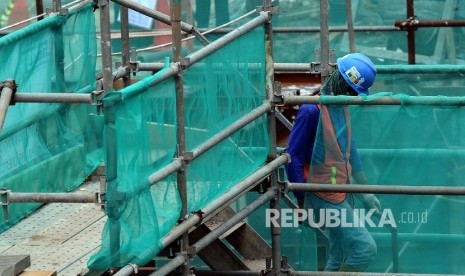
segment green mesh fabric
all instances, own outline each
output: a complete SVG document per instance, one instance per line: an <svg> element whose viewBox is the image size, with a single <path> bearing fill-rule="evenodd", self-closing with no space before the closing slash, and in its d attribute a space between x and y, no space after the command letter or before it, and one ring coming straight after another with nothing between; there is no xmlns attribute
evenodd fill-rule
<svg viewBox="0 0 465 276"><path fill-rule="evenodd" d="M363 98L368 101L383 97L401 100L402 105L386 106L378 105L350 106L352 132L363 163L363 168L370 185L377 185L442 186L463 186L464 180L463 170L465 142L463 138L465 134L460 122L465 115L465 108L456 106L438 106L443 96L431 97L431 104L423 105L408 105L417 98L404 94L396 94L385 92L379 92ZM398 231L399 273L430 273L463 274L465 270L462 261L465 256L465 222L462 218L462 210L465 205L464 197L456 196L382 195L378 195L383 209L391 212ZM374 218L375 227L367 226L376 241L378 248L378 256L368 271L381 272L392 272L392 237L388 227L379 224ZM320 104L329 104L333 96L321 96ZM364 207L356 201L356 208ZM414 83L403 82L404 87ZM342 135L343 130L336 135Z"/></svg>
<svg viewBox="0 0 465 276"><path fill-rule="evenodd" d="M418 28L415 33L416 49L417 55L416 62L420 64L444 63L459 64L464 62L464 28L427 28ZM387 31L371 30L373 31L355 32L355 42L356 50L362 52L371 57L378 58L375 64L407 63L408 58L407 36L405 31ZM352 7L353 22L355 27L373 27L380 26L393 28L396 20L407 20L406 0L379 1L365 0L352 0ZM299 63L315 61L314 48L320 48L320 35L317 30L312 32L293 33L274 32L275 62L292 62ZM311 28L318 29L320 25L320 1L306 0L274 0L274 5L279 6L279 13L273 16L273 26L289 28ZM220 10L215 9L216 3L221 1L199 1L193 1L193 21L195 26L211 28L222 24L226 21L235 19L263 4L263 0L230 0L227 9L223 6ZM431 20L461 20L465 18L464 5L461 1L447 0L415 0L414 5L415 17L420 21ZM328 28L347 28L346 1L328 1ZM330 49L334 49L337 56L342 56L349 52L349 39L347 33L339 32L330 32L329 37L329 43Z"/></svg>
<svg viewBox="0 0 465 276"><path fill-rule="evenodd" d="M96 108L83 105L74 105L18 103L9 107L3 129L0 135L0 187L16 192L63 192L72 190L82 183L85 179L102 160L99 130L103 125L97 117L88 115ZM0 39L0 80L14 79L18 85L18 93L39 92L61 93L66 92L90 92L94 89L96 50L96 43L94 19L91 5L63 16L52 16L10 34ZM9 206L10 225L1 220L0 231L3 231L37 208L39 204L13 204Z"/></svg>
<svg viewBox="0 0 465 276"><path fill-rule="evenodd" d="M109 218L103 233L101 250L89 260L89 267L95 269L123 266L129 263L143 265L156 255L161 248L157 242L175 226L180 216L181 204L177 186L175 173L150 187L148 180L149 175L163 168L171 162L175 156L176 144L176 111L174 78L170 78L150 88L148 84L155 82L167 69L122 90L108 95L105 114L110 121L106 126L107 135L114 133L116 142L112 150L117 148L116 169L117 179L109 183L107 188L108 200L117 200L117 206L109 206L106 211ZM264 97L265 67L264 44L255 41L264 41L264 28L258 28L252 32L243 36L193 65L183 72L184 87L186 150L191 151L235 121L263 103ZM266 158L269 147L266 119L262 116L190 163L187 168L188 212L199 210L263 164ZM112 170L111 163L107 163L107 170ZM247 47L248 51L237 51ZM111 118L115 120L113 125Z"/></svg>

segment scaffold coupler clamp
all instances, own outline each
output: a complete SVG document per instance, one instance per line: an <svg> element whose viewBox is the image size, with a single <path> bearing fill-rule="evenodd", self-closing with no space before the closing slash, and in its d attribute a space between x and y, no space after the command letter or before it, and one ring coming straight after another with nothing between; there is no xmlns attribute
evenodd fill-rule
<svg viewBox="0 0 465 276"><path fill-rule="evenodd" d="M256 7L256 11L257 13L264 12L270 12L270 14L278 14L279 12L279 8L280 7L271 5L271 6L268 7L264 6L258 6Z"/></svg>
<svg viewBox="0 0 465 276"><path fill-rule="evenodd" d="M283 166L278 168L277 185L280 192L284 192L286 187L285 174Z"/></svg>
<svg viewBox="0 0 465 276"><path fill-rule="evenodd" d="M127 264L132 267L133 271L134 274L138 274L138 266L135 264L131 263Z"/></svg>
<svg viewBox="0 0 465 276"><path fill-rule="evenodd" d="M417 26L419 22L417 16L408 17L406 21L398 20L395 22L395 26L399 28L403 31L408 30L414 30L414 31L418 30L418 28Z"/></svg>
<svg viewBox="0 0 465 276"><path fill-rule="evenodd" d="M281 275L285 274L286 275L292 275L292 269L289 265L287 256L282 256L281 261Z"/></svg>
<svg viewBox="0 0 465 276"><path fill-rule="evenodd" d="M271 104L276 107L280 106L284 106L284 98L282 94L282 87L281 82L279 82L275 81L273 87L273 98Z"/></svg>
<svg viewBox="0 0 465 276"><path fill-rule="evenodd" d="M201 225L203 221L204 217L204 213L205 214L202 210L199 210L191 213L194 214L198 216L199 218L199 223L198 221L197 226Z"/></svg>
<svg viewBox="0 0 465 276"><path fill-rule="evenodd" d="M0 192L1 202L2 207L5 221L8 225L9 223L9 214L8 210L9 200L9 195L10 191L6 189L2 188L0 188Z"/></svg>
<svg viewBox="0 0 465 276"><path fill-rule="evenodd" d="M314 61L310 63L310 73L313 74L320 75L324 77L328 76L337 69L337 65L335 57L335 51L334 49L330 50L329 55L329 61L328 66L324 66L321 62L321 52L319 48L316 48L314 52Z"/></svg>
<svg viewBox="0 0 465 276"><path fill-rule="evenodd" d="M17 91L18 84L17 86L16 82L12 79L7 79L7 80L0 82L0 96L4 87L11 89L12 93L9 105L15 105L16 101L14 99L14 95Z"/></svg>
<svg viewBox="0 0 465 276"><path fill-rule="evenodd" d="M101 98L102 93L103 95L104 90L96 90L91 92L91 98L92 102L91 105L99 107L102 107L103 105Z"/></svg>

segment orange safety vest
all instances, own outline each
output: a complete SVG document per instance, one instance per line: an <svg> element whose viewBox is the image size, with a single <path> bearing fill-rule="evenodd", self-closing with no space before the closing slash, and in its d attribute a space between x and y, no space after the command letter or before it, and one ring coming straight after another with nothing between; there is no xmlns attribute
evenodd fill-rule
<svg viewBox="0 0 465 276"><path fill-rule="evenodd" d="M347 125L347 136L348 138L345 159L339 146L332 122L330 116L328 108L324 105L320 107L320 115L322 122L321 126L322 126L325 149L325 158L323 164L312 164L311 169L311 183L332 184L348 184L352 183L352 169L349 161L351 148L351 130L350 117L348 108L344 108L344 113ZM347 193L325 192L317 192L316 195L333 203L341 203L345 198ZM306 167L306 172L308 172L308 167Z"/></svg>

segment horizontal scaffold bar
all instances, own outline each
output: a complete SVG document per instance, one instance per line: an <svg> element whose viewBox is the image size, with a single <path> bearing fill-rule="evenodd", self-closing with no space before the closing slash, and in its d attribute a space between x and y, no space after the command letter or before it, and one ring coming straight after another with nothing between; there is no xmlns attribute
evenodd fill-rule
<svg viewBox="0 0 465 276"><path fill-rule="evenodd" d="M378 74L434 74L451 73L449 74L458 73L462 74L465 73L465 65L456 65L452 64L448 65L444 64L434 65L418 65L375 65ZM310 73L311 68L309 63L274 63L274 70L281 72L305 72ZM149 63L137 62L137 71L156 71L160 70L164 67L164 63Z"/></svg>
<svg viewBox="0 0 465 276"><path fill-rule="evenodd" d="M273 33L315 33L320 32L320 27L273 27ZM401 31L399 27L391 26L385 25L387 26L355 26L353 31L360 32L384 31ZM347 26L335 26L333 27L329 27L328 32L348 32ZM232 28L223 28L216 30L210 32L212 33L224 33L229 32ZM202 32L211 31L207 28L199 28L199 31Z"/></svg>
<svg viewBox="0 0 465 276"><path fill-rule="evenodd" d="M264 104L258 107L231 124L229 126L201 144L197 147L193 149L191 159L188 161L192 161L197 158L216 145L227 138L234 133L239 130L243 127L255 120L262 115L271 110L271 106L269 102L265 102ZM172 173L182 168L182 163L180 159L175 159L169 164L160 170L152 174L148 177L149 183L152 185L168 176Z"/></svg>
<svg viewBox="0 0 465 276"><path fill-rule="evenodd" d="M338 192L361 193L390 194L398 194L421 195L465 195L465 186L455 187L457 186L417 186L395 185L361 185L357 184L345 185L318 184L314 183L289 183L286 184L286 189L290 191L326 192Z"/></svg>
<svg viewBox="0 0 465 276"><path fill-rule="evenodd" d="M451 274L423 274L403 273L382 273L360 272L331 272L323 271L319 272L307 271L294 271L290 272L290 276L454 276Z"/></svg>
<svg viewBox="0 0 465 276"><path fill-rule="evenodd" d="M142 14L171 26L171 20L170 16L155 10L149 8L145 6L134 1L122 0L110 0L123 6L138 12ZM193 26L185 22L180 22L181 30L187 33L193 33L195 37L197 37L204 45L208 44L207 39Z"/></svg>
<svg viewBox="0 0 465 276"><path fill-rule="evenodd" d="M13 98L15 102L39 103L76 103L93 104L93 94L89 93L16 93Z"/></svg>
<svg viewBox="0 0 465 276"><path fill-rule="evenodd" d="M189 62L188 66L193 64L206 57L227 44L231 42L235 39L251 31L257 27L266 23L269 19L269 12L260 12L259 16L246 23L238 28L237 28L218 39L206 46L188 56Z"/></svg>
<svg viewBox="0 0 465 276"><path fill-rule="evenodd" d="M98 203L98 198L97 194L93 193L21 193L7 192L7 199L9 203Z"/></svg>
<svg viewBox="0 0 465 276"><path fill-rule="evenodd" d="M465 96L409 96L405 95L400 97L380 96L375 98L352 96L320 96L316 95L314 96L283 96L283 105L317 104L330 105L419 105L442 106L465 106Z"/></svg>
<svg viewBox="0 0 465 276"><path fill-rule="evenodd" d="M359 272L325 272L321 271L317 272L309 271L290 271L284 275L301 276L454 276L447 274L421 274L399 273L381 273ZM202 276L214 276L218 275L227 276L260 276L264 274L260 271L211 271L195 270L195 275Z"/></svg>

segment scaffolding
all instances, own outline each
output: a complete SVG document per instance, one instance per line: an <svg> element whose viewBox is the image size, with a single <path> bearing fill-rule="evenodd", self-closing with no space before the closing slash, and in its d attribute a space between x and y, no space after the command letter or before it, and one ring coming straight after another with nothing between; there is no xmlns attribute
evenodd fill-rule
<svg viewBox="0 0 465 276"><path fill-rule="evenodd" d="M88 93L80 91L73 93L16 93L17 85L13 79L4 80L1 87L0 108L0 135L9 105L23 102L44 103L79 104L95 107L95 112L104 117L105 157L105 179L96 193L31 193L6 190L0 191L5 222L9 217L9 205L15 203L94 203L106 210L109 217L117 213L121 195L108 192L118 183L117 156L117 136L115 128L115 106L125 97L135 97L142 93L136 90L114 95L114 83L123 78L124 87L130 87L132 75L145 71L158 72L147 81L142 80L144 87L155 87L170 79L174 79L176 120L175 124L176 150L171 160L159 169L150 173L145 180L149 188L175 175L181 206L180 215L175 226L157 242L162 250L176 243L180 245L174 257L149 275L166 275L174 271L182 275L218 275L313 275L355 275L351 273L341 273L306 271L297 271L290 267L281 249L281 225L270 225L271 249L263 270L257 271L238 270L220 271L192 270L190 262L194 256L207 247L260 207L268 203L270 209L281 210L281 202L285 202L291 209L299 209L287 193L291 191L319 191L386 194L430 195L465 195L465 187L390 185L337 185L289 183L285 178L281 167L292 160L284 151L279 149L277 139L277 118L289 128L293 126L282 114L280 108L308 103L331 105L378 105L382 106L419 105L461 107L465 105L465 96L415 96L403 97L381 96L368 101L364 98L350 96L332 97L283 94L275 78L276 72L302 72L323 82L335 68L334 55L329 46L329 32L346 30L330 29L328 25L328 0L320 1L321 26L315 29L273 29L272 19L279 9L269 0L264 0L254 13L253 19L212 42L197 28L182 21L182 10L181 1L171 0L171 17L132 1L124 0L111 0L121 6L121 38L122 44L120 67L114 72L111 45L110 6L108 0L99 0L94 3L100 14L100 42L102 75L95 85L95 90ZM186 147L186 132L191 131L185 123L185 88L183 74L187 69L238 38L252 31L258 27L264 27L265 80L264 101L189 151ZM269 145L265 164L250 174L195 212L190 212L188 206L187 167L217 145L244 128L262 118L266 117ZM136 11L171 26L172 42L172 60L164 63L149 63L135 60L129 42L128 9ZM273 36L275 32L320 31L320 49L316 54L315 63L283 64L274 62ZM260 190L259 197L229 217L219 226L192 243L190 234L217 215L226 211L228 206L252 190ZM418 74L445 73L464 73L465 65L379 65L378 73ZM409 9L407 22L396 22L397 30L408 31L408 63L415 63L414 29L422 27L443 26L464 26L464 21L447 21L420 22L414 20L413 10ZM365 273L359 275L423 275L399 273L399 256L398 239L414 237L399 234L395 228L390 228L392 245L392 265L386 273ZM87 272L88 276L106 272L116 275L134 275L146 264L127 263L121 266ZM110 256L116 260L120 260L120 225L109 222ZM354 31L375 30L374 27L359 28L353 27L351 1L347 0L348 36L351 53L355 50ZM183 58L183 38L185 34L193 35L204 46L199 50ZM134 259L141 260L153 259L158 252L148 244L147 249ZM60 0L54 0L53 13L58 14L63 12ZM72 7L77 9L92 1L82 1ZM36 11L43 10L39 0ZM408 0L406 4L413 8L413 1ZM463 242L463 236L453 237ZM389 27L382 30L394 31Z"/></svg>

